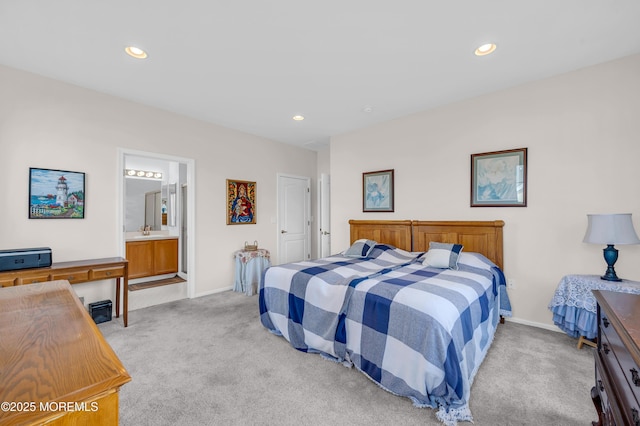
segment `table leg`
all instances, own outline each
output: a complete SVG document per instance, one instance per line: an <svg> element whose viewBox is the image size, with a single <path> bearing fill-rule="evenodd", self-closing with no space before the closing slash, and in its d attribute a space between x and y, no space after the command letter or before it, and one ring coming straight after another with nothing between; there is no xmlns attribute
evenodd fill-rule
<svg viewBox="0 0 640 426"><path fill-rule="evenodd" d="M128 295L129 291L128 286L128 272L123 278L124 283L123 288L123 317L124 327L128 327Z"/></svg>
<svg viewBox="0 0 640 426"><path fill-rule="evenodd" d="M583 336L580 336L579 341L578 339L577 349L581 349L584 344L585 344L594 348L597 348L597 343L593 342L593 341L588 339Z"/></svg>
<svg viewBox="0 0 640 426"><path fill-rule="evenodd" d="M116 279L116 285L115 300L115 304L116 318L119 318L120 314L120 298L121 278L119 277L117 278Z"/></svg>

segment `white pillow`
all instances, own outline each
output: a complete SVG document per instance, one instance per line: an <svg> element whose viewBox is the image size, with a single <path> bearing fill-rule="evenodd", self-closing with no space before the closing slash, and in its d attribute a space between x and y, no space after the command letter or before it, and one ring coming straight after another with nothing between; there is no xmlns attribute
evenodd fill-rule
<svg viewBox="0 0 640 426"><path fill-rule="evenodd" d="M422 263L425 266L430 266L436 268L458 270L458 258L463 249L463 246L459 244L450 244L446 243L430 242L428 251L425 255L425 257Z"/></svg>
<svg viewBox="0 0 640 426"><path fill-rule="evenodd" d="M356 241L342 254L347 257L353 257L366 258L371 252L375 248L376 242L372 240L361 239Z"/></svg>

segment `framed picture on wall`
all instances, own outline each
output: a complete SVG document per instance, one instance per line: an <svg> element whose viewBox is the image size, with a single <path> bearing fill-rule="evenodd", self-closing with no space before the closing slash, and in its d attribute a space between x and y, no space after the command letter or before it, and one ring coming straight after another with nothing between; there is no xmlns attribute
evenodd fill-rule
<svg viewBox="0 0 640 426"><path fill-rule="evenodd" d="M83 219L85 215L85 173L62 170L35 168L29 168L29 219Z"/></svg>
<svg viewBox="0 0 640 426"><path fill-rule="evenodd" d="M226 179L227 197L227 225L246 224L256 224L256 182L233 180Z"/></svg>
<svg viewBox="0 0 640 426"><path fill-rule="evenodd" d="M471 154L471 207L526 207L527 203L527 148L516 149L475 154Z"/></svg>
<svg viewBox="0 0 640 426"><path fill-rule="evenodd" d="M363 173L363 212L394 212L394 169L380 171Z"/></svg>

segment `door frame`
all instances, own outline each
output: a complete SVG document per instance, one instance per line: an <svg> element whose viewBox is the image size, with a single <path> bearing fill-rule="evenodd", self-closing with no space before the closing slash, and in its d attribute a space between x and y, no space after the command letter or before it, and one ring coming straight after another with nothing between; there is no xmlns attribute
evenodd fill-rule
<svg viewBox="0 0 640 426"><path fill-rule="evenodd" d="M317 252L317 257L322 259L324 250L323 237L322 233L327 231L322 229L323 227L323 223L325 218L323 212L326 211L329 222L329 232L331 231L330 218L330 193L328 197L323 188L323 185L327 187L330 191L330 175L326 173L321 173L318 180L317 207L317 213L318 223L316 229L318 233ZM329 243L329 248L331 245L331 234L328 235Z"/></svg>
<svg viewBox="0 0 640 426"><path fill-rule="evenodd" d="M124 198L125 194L124 183L124 174L125 156L134 156L145 157L160 160L187 164L187 184L190 189L192 196L188 197L187 204L187 266L188 270L187 291L187 298L193 298L196 296L195 291L196 273L195 260L196 256L195 249L195 198L193 195L195 192L195 160L188 158L123 148L117 148L118 162L117 160L116 199L116 229L121 230L118 233L118 245L121 257L126 258L124 234L125 213L124 208Z"/></svg>
<svg viewBox="0 0 640 426"><path fill-rule="evenodd" d="M283 252L281 239L280 226L281 213L280 210L280 198L282 195L280 192L280 182L281 178L289 178L305 180L307 184L308 191L305 198L306 210L306 218L307 224L306 231L307 241L305 245L305 249L309 258L311 255L311 241L312 237L311 232L311 178L308 176L302 176L283 173L277 173L276 192L277 190L276 209L276 238L278 250L278 263L280 263L281 253Z"/></svg>

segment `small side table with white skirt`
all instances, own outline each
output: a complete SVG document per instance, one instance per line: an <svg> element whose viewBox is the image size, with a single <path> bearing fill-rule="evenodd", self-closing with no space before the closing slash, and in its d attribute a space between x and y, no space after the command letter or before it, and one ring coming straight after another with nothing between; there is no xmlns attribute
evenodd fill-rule
<svg viewBox="0 0 640 426"><path fill-rule="evenodd" d="M270 255L269 251L265 249L247 250L242 250L234 251L235 265L235 276L234 291L244 293L250 296L257 293L261 278L264 272L270 265Z"/></svg>

